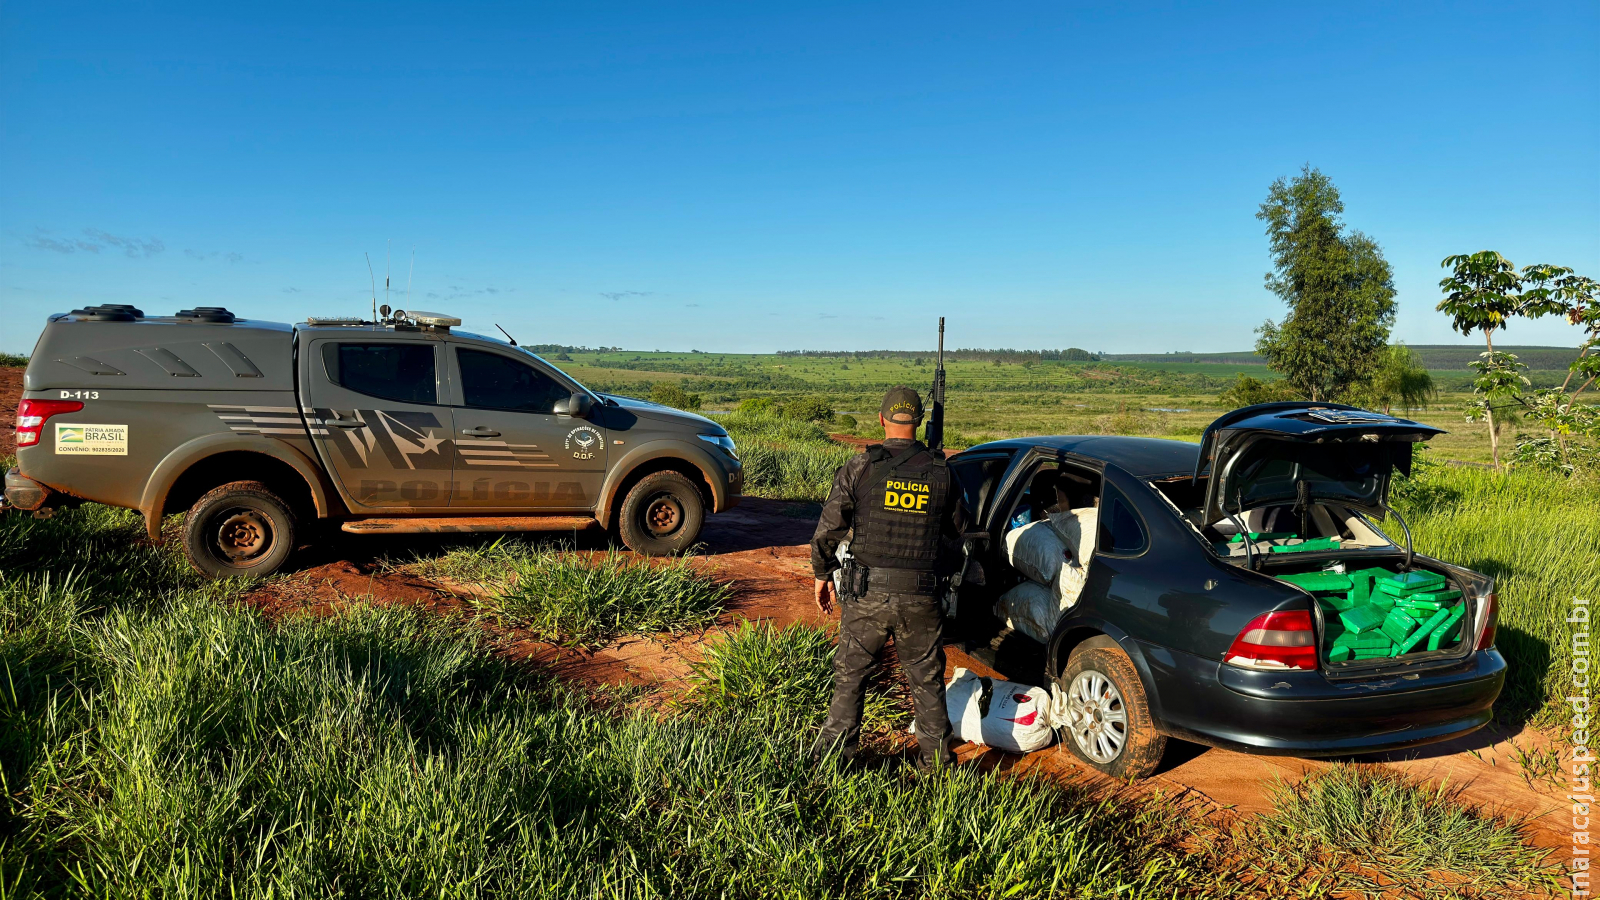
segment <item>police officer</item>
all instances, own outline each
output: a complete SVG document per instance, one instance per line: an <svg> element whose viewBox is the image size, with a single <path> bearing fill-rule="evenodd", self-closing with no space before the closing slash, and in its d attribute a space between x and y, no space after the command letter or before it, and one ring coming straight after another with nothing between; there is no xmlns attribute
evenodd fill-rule
<svg viewBox="0 0 1600 900"><path fill-rule="evenodd" d="M909 681L915 705L920 766L944 764L951 732L945 705L942 612L936 596L948 562L955 560L964 524L961 497L942 456L914 438L924 412L915 390L899 385L886 394L879 413L886 440L871 446L839 467L811 544L816 600L823 612L831 612L835 598L842 604L842 619L834 666L834 693L828 717L812 753L815 757L834 750L851 760L858 750L866 677L888 635L893 635L897 657ZM837 597L833 574L842 567L836 552L848 533L850 561L841 574L841 595Z"/></svg>

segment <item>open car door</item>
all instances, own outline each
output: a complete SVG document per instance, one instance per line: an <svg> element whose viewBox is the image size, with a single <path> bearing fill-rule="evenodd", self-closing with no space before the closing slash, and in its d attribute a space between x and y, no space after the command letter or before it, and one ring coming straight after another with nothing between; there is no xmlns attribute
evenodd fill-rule
<svg viewBox="0 0 1600 900"><path fill-rule="evenodd" d="M1256 405L1239 409L1218 418L1204 432L1194 478L1208 477L1202 514L1206 523L1214 523L1259 507L1290 504L1330 503L1382 518L1393 471L1409 474L1413 446L1444 431L1432 426L1340 404L1297 401Z"/></svg>

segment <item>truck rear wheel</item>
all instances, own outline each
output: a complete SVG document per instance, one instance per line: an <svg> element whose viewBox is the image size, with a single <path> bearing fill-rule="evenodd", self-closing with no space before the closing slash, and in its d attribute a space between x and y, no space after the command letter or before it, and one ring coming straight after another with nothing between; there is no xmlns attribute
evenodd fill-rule
<svg viewBox="0 0 1600 900"><path fill-rule="evenodd" d="M1160 762L1168 739L1154 728L1144 687L1130 658L1113 639L1099 635L1076 648L1056 683L1067 695L1070 719L1060 728L1064 745L1083 763L1103 773L1125 780L1140 780L1153 772Z"/></svg>
<svg viewBox="0 0 1600 900"><path fill-rule="evenodd" d="M618 519L618 532L625 545L636 552L652 556L671 555L688 549L698 537L704 520L704 503L698 487L685 476L675 471L664 471L647 475L631 488L622 502Z"/></svg>
<svg viewBox="0 0 1600 900"><path fill-rule="evenodd" d="M288 505L260 482L240 481L223 485L205 494L190 508L184 525L183 546L186 555L197 570L212 579L238 576L265 577L274 573L286 562L295 545L295 519Z"/></svg>

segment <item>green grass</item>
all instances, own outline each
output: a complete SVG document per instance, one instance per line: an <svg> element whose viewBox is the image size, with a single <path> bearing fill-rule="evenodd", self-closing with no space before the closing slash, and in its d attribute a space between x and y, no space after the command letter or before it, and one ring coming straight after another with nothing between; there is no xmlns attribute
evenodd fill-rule
<svg viewBox="0 0 1600 900"><path fill-rule="evenodd" d="M1554 725L1563 718L1561 699L1568 695L1572 628L1565 621L1574 597L1594 601L1600 589L1600 484L1532 471L1513 471L1502 475L1478 468L1424 465L1413 480L1397 489L1397 506L1410 524L1417 550L1495 577L1501 607L1497 645L1508 659L1508 681L1499 706L1513 719L1533 714L1537 724Z"/></svg>
<svg viewBox="0 0 1600 900"><path fill-rule="evenodd" d="M828 644L824 631L746 627L711 645L687 703L665 709L602 701L496 655L471 623L399 607L352 606L337 615L270 622L235 600L242 585L199 583L173 550L140 543L137 515L91 506L46 520L0 518L0 881L6 896L191 897L994 897L1315 896L1376 858L1407 872L1442 867L1458 882L1485 876L1534 883L1539 860L1509 838L1511 828L1415 785L1302 787L1280 795L1274 818L1224 829L1191 817L1181 800L1108 798L1070 784L962 770L923 778L896 764L850 769L804 762L827 696ZM470 561L486 576L516 557L495 552ZM877 700L870 720L899 729L891 704Z"/></svg>
<svg viewBox="0 0 1600 900"><path fill-rule="evenodd" d="M734 439L745 470L745 494L782 499L821 500L826 499L835 470L857 451L831 440L823 426L770 414L735 413L717 418Z"/></svg>
<svg viewBox="0 0 1600 900"><path fill-rule="evenodd" d="M422 572L488 588L489 596L479 603L486 614L503 624L525 629L544 639L569 644L600 645L622 634L649 634L697 629L710 625L721 612L731 590L688 557L645 562L617 552L589 555L573 554L508 538L484 547L457 548L417 566Z"/></svg>
<svg viewBox="0 0 1600 900"><path fill-rule="evenodd" d="M1457 786L1426 784L1379 766L1341 764L1308 773L1296 783L1277 782L1270 791L1273 810L1262 816L1237 819L1231 828L1200 836L1197 855L1211 855L1217 867L1261 896L1293 898L1358 897L1483 898L1513 896L1559 896L1562 867L1549 850L1534 849L1523 841L1523 822L1496 816L1465 799Z"/></svg>
<svg viewBox="0 0 1600 900"><path fill-rule="evenodd" d="M674 715L591 706L581 694L494 656L472 633L416 610L355 606L333 617L292 619L277 625L229 601L237 587L157 580L136 603L125 603L107 566L91 562L72 584L46 588L38 571L12 557L0 569L5 691L0 691L0 880L8 896L387 897L949 897L1140 896L1155 893L1181 863L1167 840L1166 811L1128 808L1061 785L965 772L919 779L897 766L855 771L804 763L817 711L768 703ZM25 519L11 529L45 532L41 551L123 538L128 516L70 513L44 524ZM800 639L782 659L818 668L815 640ZM145 547L123 551L154 571L170 563L168 552ZM722 683L731 666L708 673L714 695L738 696L750 682Z"/></svg>
<svg viewBox="0 0 1600 900"><path fill-rule="evenodd" d="M689 708L721 714L795 717L817 726L825 716L832 692L832 665L836 646L834 634L828 629L794 625L782 629L747 622L708 647L703 660L695 665L695 684L688 697ZM909 724L903 697L895 699L880 681L869 691L862 724L864 732L882 737Z"/></svg>

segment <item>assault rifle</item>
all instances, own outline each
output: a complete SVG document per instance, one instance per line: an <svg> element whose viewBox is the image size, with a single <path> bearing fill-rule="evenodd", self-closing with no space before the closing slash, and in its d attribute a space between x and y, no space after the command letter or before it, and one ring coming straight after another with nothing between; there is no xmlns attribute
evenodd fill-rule
<svg viewBox="0 0 1600 900"><path fill-rule="evenodd" d="M925 445L932 450L942 450L944 433L945 370L943 360L944 326L944 317L940 317L938 329L938 352L933 384L930 394L930 410L927 424L925 428Z"/></svg>

